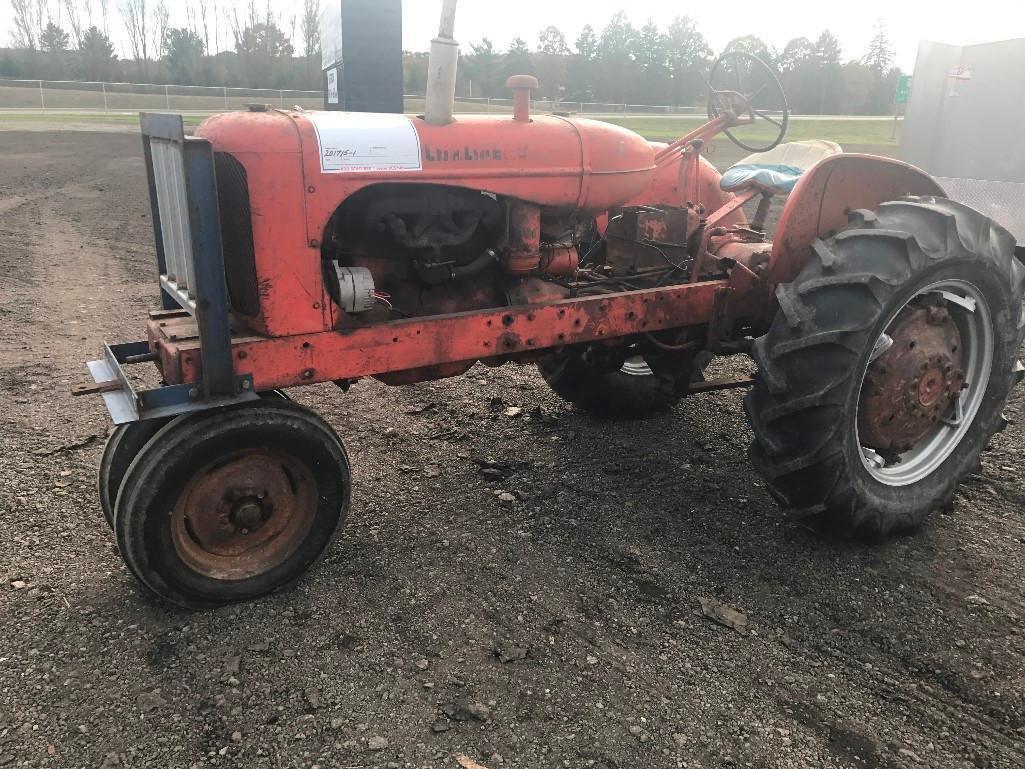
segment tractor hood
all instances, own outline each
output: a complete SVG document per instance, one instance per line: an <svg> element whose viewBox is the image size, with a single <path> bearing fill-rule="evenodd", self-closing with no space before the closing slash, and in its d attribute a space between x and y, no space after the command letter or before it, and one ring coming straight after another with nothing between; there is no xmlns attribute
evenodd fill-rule
<svg viewBox="0 0 1025 769"><path fill-rule="evenodd" d="M265 110L219 114L201 123L195 135L211 140L215 150L233 154L247 167L251 183L261 156L286 154L301 158L311 229L317 231L344 198L361 188L379 182L434 183L473 188L558 209L600 212L627 202L645 189L655 174L654 151L646 139L621 127L593 120L538 115L521 122L506 116L462 116L447 125L433 125L418 117L388 114Z"/></svg>

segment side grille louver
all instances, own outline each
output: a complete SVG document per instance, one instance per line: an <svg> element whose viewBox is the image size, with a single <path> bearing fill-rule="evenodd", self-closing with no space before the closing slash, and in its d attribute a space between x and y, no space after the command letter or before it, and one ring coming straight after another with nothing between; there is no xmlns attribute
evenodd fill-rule
<svg viewBox="0 0 1025 769"><path fill-rule="evenodd" d="M232 155L225 152L216 152L215 162L221 231L226 283L231 307L237 313L248 316L259 315L260 306L255 259L248 181L245 167Z"/></svg>

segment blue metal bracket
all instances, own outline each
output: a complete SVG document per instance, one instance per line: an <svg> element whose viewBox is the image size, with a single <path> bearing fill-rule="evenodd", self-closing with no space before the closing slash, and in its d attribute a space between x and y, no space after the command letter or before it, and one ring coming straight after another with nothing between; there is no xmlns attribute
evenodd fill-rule
<svg viewBox="0 0 1025 769"><path fill-rule="evenodd" d="M153 418L165 417L258 399L259 395L254 391L252 376L247 374L234 377L233 392L230 396L204 397L199 384L168 385L147 389L136 389L124 368L133 363L132 358L151 359L148 341L104 345L104 358L90 361L87 365L94 380L99 387L92 390L101 393L114 424L119 424Z"/></svg>
<svg viewBox="0 0 1025 769"><path fill-rule="evenodd" d="M145 341L104 346L104 358L87 364L97 385L75 388L80 394L101 392L115 424L187 412L256 398L251 375L236 375L233 366L229 306L225 279L213 147L208 140L185 136L181 114L141 113L140 117L143 147L149 190L162 307L166 313L182 308L196 317L202 366L201 382L136 390L125 373L125 365L155 359ZM154 163L153 142L162 142L165 161L167 143L180 147L184 187L184 204L174 208L187 222L161 222L159 191L169 178L181 180L181 176L166 173L158 179ZM171 281L165 281L169 257L187 260L190 280L186 291L177 291ZM165 225L179 247L168 255L165 242ZM181 182L177 182L176 201L182 201ZM186 246L182 246L181 232L187 233Z"/></svg>

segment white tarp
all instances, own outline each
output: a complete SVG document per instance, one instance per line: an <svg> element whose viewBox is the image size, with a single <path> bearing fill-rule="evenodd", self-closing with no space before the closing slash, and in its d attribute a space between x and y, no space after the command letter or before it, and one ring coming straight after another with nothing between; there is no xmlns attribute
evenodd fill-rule
<svg viewBox="0 0 1025 769"><path fill-rule="evenodd" d="M339 104L338 73L337 68L332 68L327 70L326 76L327 82L327 102L330 104Z"/></svg>
<svg viewBox="0 0 1025 769"><path fill-rule="evenodd" d="M316 130L319 148L321 171L327 173L388 171L418 171L422 169L420 141L411 119L401 115L341 112L312 112L307 114Z"/></svg>

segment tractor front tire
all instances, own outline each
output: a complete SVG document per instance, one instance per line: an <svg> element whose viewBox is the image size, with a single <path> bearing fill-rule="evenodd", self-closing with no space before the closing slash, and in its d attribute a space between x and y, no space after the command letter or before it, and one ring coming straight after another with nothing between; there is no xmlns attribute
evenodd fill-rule
<svg viewBox="0 0 1025 769"><path fill-rule="evenodd" d="M114 519L114 509L118 491L124 475L131 463L146 444L171 418L159 418L117 425L107 440L101 460L98 473L98 493L102 512L108 525L113 529Z"/></svg>
<svg viewBox="0 0 1025 769"><path fill-rule="evenodd" d="M107 523L112 529L114 524L114 512L118 491L124 476L132 462L152 437L174 417L165 417L126 423L116 426L108 438L102 455L97 477L98 493L102 512ZM269 391L261 394L261 397L288 400L288 396L282 391Z"/></svg>
<svg viewBox="0 0 1025 769"><path fill-rule="evenodd" d="M178 417L164 426L148 441L126 472L116 499L114 527L118 548L130 571L156 595L181 607L199 609L256 598L294 583L323 554L346 516L350 497L350 469L344 446L329 425L313 413L289 401L265 398L245 404Z"/></svg>
<svg viewBox="0 0 1025 769"><path fill-rule="evenodd" d="M755 436L748 455L778 502L794 514L835 533L874 539L916 528L930 511L951 505L957 485L980 466L980 452L1005 422L1001 413L1011 388L1022 376L1017 356L1025 329L1022 302L1025 291L1025 269L1014 256L1015 238L975 210L946 199L926 197L885 203L876 211L852 211L849 226L833 237L813 243L813 254L794 282L777 287L778 311L768 333L756 340L752 353L760 371L743 404Z"/></svg>

